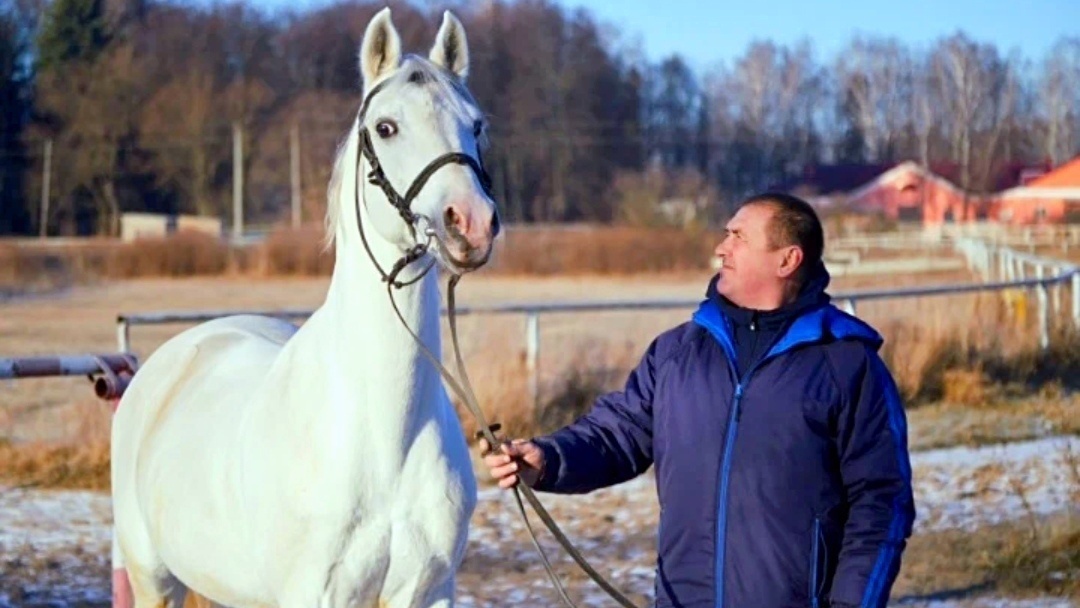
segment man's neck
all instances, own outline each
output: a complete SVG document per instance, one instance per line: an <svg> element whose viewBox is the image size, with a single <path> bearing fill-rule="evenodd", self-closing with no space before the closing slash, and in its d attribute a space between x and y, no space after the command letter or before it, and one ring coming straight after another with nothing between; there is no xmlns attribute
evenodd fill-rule
<svg viewBox="0 0 1080 608"><path fill-rule="evenodd" d="M747 298L743 298L739 300L728 298L732 303L741 308L764 312L768 312L777 310L788 304L794 302L797 297L797 291L793 290L782 290L775 293L769 294L761 294L757 297L752 299Z"/></svg>

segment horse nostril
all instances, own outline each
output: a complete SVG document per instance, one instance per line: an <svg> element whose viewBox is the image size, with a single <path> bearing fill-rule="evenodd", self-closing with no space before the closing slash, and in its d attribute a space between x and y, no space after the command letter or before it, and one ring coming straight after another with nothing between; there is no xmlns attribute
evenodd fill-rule
<svg viewBox="0 0 1080 608"><path fill-rule="evenodd" d="M469 219L465 212L456 204L449 204L444 213L444 225L448 231L455 232L461 235L467 234L469 230Z"/></svg>
<svg viewBox="0 0 1080 608"><path fill-rule="evenodd" d="M494 213L492 217L491 224L491 234L492 238L497 237L500 231L501 225L500 227L499 213Z"/></svg>
<svg viewBox="0 0 1080 608"><path fill-rule="evenodd" d="M457 227L458 223L459 223L458 219L459 215L453 206L448 206L445 211L444 216L444 223L447 228L452 227Z"/></svg>

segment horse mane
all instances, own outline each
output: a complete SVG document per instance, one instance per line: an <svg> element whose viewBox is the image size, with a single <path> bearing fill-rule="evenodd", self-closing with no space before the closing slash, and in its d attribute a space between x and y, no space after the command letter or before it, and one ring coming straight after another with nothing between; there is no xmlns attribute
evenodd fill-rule
<svg viewBox="0 0 1080 608"><path fill-rule="evenodd" d="M420 56L410 54L404 58L399 68L379 82L395 78L404 81L400 86L416 85L434 88L442 102L441 108L452 113L461 120L479 116L479 105L463 81L447 70ZM343 205L339 199L346 171L347 153L355 137L356 125L354 121L350 132L337 147L327 190L327 209L325 219L325 232L323 242L325 249L329 249L334 243L341 220ZM479 143L482 148L487 146L486 130Z"/></svg>

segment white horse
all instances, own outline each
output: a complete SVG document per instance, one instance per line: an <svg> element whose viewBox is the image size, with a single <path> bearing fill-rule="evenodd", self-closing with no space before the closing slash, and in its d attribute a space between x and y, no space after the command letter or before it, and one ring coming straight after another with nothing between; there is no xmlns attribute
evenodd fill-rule
<svg viewBox="0 0 1080 608"><path fill-rule="evenodd" d="M112 432L112 487L114 510L114 576L122 603L127 579L136 607L179 606L189 589L219 605L238 607L450 607L476 496L476 484L461 427L438 374L394 314L383 278L408 251L418 258L398 275L402 283L417 278L430 262L460 274L486 262L499 224L478 154L484 119L463 83L468 70L468 49L463 25L447 11L429 58L401 55L399 37L386 8L369 23L359 52L365 103L336 161L328 195L328 229L336 241L336 264L325 302L299 330L284 322L252 315L218 319L184 331L159 348L137 373L117 409ZM404 319L433 353L440 353L439 288L435 271L395 293Z"/></svg>

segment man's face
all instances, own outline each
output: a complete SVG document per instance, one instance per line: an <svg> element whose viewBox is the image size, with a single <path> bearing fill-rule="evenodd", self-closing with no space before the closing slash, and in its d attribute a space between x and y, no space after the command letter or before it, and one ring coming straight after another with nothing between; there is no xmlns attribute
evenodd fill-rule
<svg viewBox="0 0 1080 608"><path fill-rule="evenodd" d="M768 234L769 223L775 210L768 204L753 204L740 208L725 228L725 236L714 252L722 261L717 291L737 305L756 309L763 298L767 298L782 288L786 278L791 273L784 269L784 257L789 254L790 247L772 248Z"/></svg>

